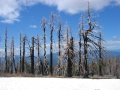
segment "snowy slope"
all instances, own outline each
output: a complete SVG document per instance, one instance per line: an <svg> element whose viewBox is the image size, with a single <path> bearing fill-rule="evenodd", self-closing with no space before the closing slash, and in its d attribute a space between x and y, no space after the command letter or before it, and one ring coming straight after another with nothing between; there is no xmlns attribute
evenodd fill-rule
<svg viewBox="0 0 120 90"><path fill-rule="evenodd" d="M67 78L69 79L65 78L0 78L0 90L120 90L120 80L118 79L83 79Z"/></svg>

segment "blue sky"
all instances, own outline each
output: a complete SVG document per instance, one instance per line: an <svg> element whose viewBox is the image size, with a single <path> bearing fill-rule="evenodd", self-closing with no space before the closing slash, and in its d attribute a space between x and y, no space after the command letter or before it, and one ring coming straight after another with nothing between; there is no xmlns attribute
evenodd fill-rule
<svg viewBox="0 0 120 90"><path fill-rule="evenodd" d="M0 35L2 39L1 42L1 49L4 48L4 33L6 26L8 29L8 37L10 42L11 36L14 36L15 38L15 47L18 48L19 48L19 34L21 31L23 35L26 33L28 37L29 38L38 34L42 37L43 37L43 31L41 27L40 26L42 18L43 17L47 18L47 20L49 19L51 11L52 12L56 13L54 14L59 14L61 15L61 19L64 24L67 22L70 27L72 27L73 35L76 39L77 41L78 35L78 27L79 19L81 15L81 13L85 12L87 9L87 2L88 0L63 0L65 1L59 0L0 0ZM103 37L106 42L105 46L110 50L120 49L120 0L89 0L90 4L90 6L93 11L97 17L97 21L102 28L102 31ZM49 44L49 27L47 30L47 44ZM56 36L54 36L54 41L57 42ZM54 33L57 33L57 27L56 25L56 31L55 29Z"/></svg>

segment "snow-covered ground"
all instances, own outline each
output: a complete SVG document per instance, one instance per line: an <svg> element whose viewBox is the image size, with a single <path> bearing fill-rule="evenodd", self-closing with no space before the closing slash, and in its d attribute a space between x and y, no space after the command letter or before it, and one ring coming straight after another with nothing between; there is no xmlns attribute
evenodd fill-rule
<svg viewBox="0 0 120 90"><path fill-rule="evenodd" d="M120 90L120 80L118 79L83 79L67 78L0 78L0 90Z"/></svg>

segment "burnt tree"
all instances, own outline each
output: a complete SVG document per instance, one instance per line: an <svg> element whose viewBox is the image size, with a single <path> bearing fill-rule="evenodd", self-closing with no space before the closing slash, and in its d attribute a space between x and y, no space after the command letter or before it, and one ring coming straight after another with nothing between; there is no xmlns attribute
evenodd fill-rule
<svg viewBox="0 0 120 90"><path fill-rule="evenodd" d="M54 25L54 13L51 14L50 25L50 73L52 76L53 72L53 37Z"/></svg>
<svg viewBox="0 0 120 90"><path fill-rule="evenodd" d="M44 34L44 38L43 36L44 42L44 69L43 67L44 73L42 74L47 75L48 75L48 67L49 69L48 65L48 61L46 55L46 19L44 17L42 20L42 26Z"/></svg>
<svg viewBox="0 0 120 90"><path fill-rule="evenodd" d="M22 71L22 36L20 32L20 74Z"/></svg>
<svg viewBox="0 0 120 90"><path fill-rule="evenodd" d="M8 62L7 51L7 37L8 39L7 34L7 29L6 27L5 34L5 72L9 72Z"/></svg>
<svg viewBox="0 0 120 90"><path fill-rule="evenodd" d="M32 47L30 47L30 51L31 63L31 74L34 74L34 37L31 38L32 42Z"/></svg>
<svg viewBox="0 0 120 90"><path fill-rule="evenodd" d="M22 66L21 64L22 68L21 66L22 70L22 73L24 73L25 69L25 64L24 66L25 58L25 51L26 39L26 35L21 39L23 39L22 42L22 56L21 60L22 58L21 62Z"/></svg>

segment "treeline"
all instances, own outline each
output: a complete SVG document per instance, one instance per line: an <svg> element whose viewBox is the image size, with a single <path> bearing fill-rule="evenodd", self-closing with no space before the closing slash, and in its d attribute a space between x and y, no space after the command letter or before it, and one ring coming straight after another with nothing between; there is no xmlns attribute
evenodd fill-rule
<svg viewBox="0 0 120 90"><path fill-rule="evenodd" d="M79 27L78 34L79 40L75 42L75 36L74 38L72 34L72 30L67 24L65 25L64 26L61 20L60 15L56 15L53 13L51 13L50 19L48 23L47 21L46 17L41 20L41 27L43 31L44 34L42 40L38 34L36 37L31 37L31 41L29 41L28 37L25 35L20 34L20 40L19 47L20 59L19 63L16 63L17 60L15 60L15 53L14 38L13 36L10 44L8 44L8 38L7 31L7 29L6 28L5 35L5 41L4 48L5 46L4 53L4 61L3 63L1 59L0 62L0 72L3 73L7 74L11 73L11 74L15 73L22 74L26 73L29 74L45 76L51 75L52 76L65 76L69 77L76 76L83 76L84 78L88 78L90 74L92 76L97 75L101 76L106 75L112 75L118 77L116 78L120 78L120 60L110 57L109 53L102 44L104 40L103 41L102 35L100 30L101 28L96 21L96 17L91 16L91 12L88 4L88 8L87 15L81 15L80 21L78 24L78 29ZM47 52L46 45L46 31L47 25L49 25L50 33L50 44L50 58L48 61L46 50ZM55 48L54 45L53 38L58 38L57 46L58 50L58 58L57 63L58 63L55 67L53 64L53 58L54 60L53 53L54 53L53 49ZM43 54L44 58L42 61L41 54L41 50L44 50ZM29 51L29 56L26 56L26 47ZM54 30L58 30L56 36L53 35ZM28 63L26 58L30 58L30 63ZM38 62L36 64L34 58L37 58ZM58 29L55 28L56 22L58 25ZM6 46L10 45L10 51L8 51L8 47ZM44 44L42 45L41 43L43 40ZM35 51L37 51L37 55L35 55ZM8 52L9 52L9 56L8 53Z"/></svg>

